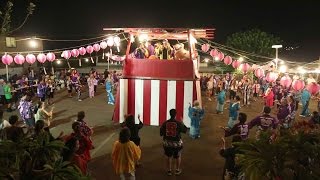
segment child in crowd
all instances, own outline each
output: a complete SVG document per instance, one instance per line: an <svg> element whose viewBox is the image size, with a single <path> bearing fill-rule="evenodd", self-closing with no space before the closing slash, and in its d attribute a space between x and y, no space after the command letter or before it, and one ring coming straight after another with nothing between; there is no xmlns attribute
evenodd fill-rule
<svg viewBox="0 0 320 180"><path fill-rule="evenodd" d="M134 142L130 141L131 133L130 135L130 130L127 128L123 128L120 132L119 136L119 140L116 141L113 146L112 153L112 160L115 171L120 177L121 180L130 179L135 179L135 168L136 162L140 159L141 155L141 150Z"/></svg>

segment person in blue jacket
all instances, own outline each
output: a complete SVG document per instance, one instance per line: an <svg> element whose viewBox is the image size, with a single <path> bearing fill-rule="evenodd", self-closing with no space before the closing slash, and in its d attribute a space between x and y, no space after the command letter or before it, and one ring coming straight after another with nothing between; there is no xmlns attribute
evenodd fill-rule
<svg viewBox="0 0 320 180"><path fill-rule="evenodd" d="M195 101L193 104L193 108L190 103L188 115L189 116L191 120L191 124L189 134L191 138L195 139L200 138L200 121L203 119L204 115L204 111L200 106L200 105L199 101Z"/></svg>
<svg viewBox="0 0 320 180"><path fill-rule="evenodd" d="M310 116L309 107L308 109L309 103L311 96L310 92L305 88L302 92L301 99L302 107L302 111L300 115L300 116L305 117Z"/></svg>
<svg viewBox="0 0 320 180"><path fill-rule="evenodd" d="M217 97L217 106L216 111L217 109L217 114L223 114L224 104L225 104L226 94L224 88L222 88Z"/></svg>
<svg viewBox="0 0 320 180"><path fill-rule="evenodd" d="M113 105L114 105L115 101L112 91L112 86L113 88L111 76L109 73L108 76L105 81L106 93L107 91L108 99L108 104Z"/></svg>

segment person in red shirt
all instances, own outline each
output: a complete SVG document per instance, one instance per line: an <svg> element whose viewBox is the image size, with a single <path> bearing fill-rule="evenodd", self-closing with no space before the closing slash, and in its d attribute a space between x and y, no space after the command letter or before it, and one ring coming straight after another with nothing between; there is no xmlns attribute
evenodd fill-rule
<svg viewBox="0 0 320 180"><path fill-rule="evenodd" d="M163 123L160 129L160 134L163 138L163 146L165 153L167 157L167 165L168 173L167 171L168 176L172 176L172 159L175 159L176 165L175 175L180 175L182 171L180 167L181 163L181 151L183 148L183 143L181 137L181 133L185 133L187 132L187 128L183 123L176 120L176 115L177 113L175 109L172 109L169 111L170 115L170 119Z"/></svg>
<svg viewBox="0 0 320 180"><path fill-rule="evenodd" d="M84 156L82 155L77 154L76 152L79 150L80 146L79 140L76 138L74 137L70 139L65 143L65 148L62 155L63 155L63 159L64 161L68 161L72 163L78 167L81 171L83 175L87 175L87 161L86 161Z"/></svg>
<svg viewBox="0 0 320 180"><path fill-rule="evenodd" d="M79 141L79 147L77 151L75 152L79 155L81 155L85 158L83 159L87 161L91 160L90 150L91 150L93 146L92 147L92 143L88 138L88 137L82 134L81 130L80 123L76 121L72 124L72 128L74 132L65 139L66 142L71 139L73 138L77 138Z"/></svg>

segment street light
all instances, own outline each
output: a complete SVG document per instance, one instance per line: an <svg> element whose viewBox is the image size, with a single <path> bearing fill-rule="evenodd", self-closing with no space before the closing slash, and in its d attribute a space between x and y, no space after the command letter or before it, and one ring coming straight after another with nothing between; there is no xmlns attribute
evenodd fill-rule
<svg viewBox="0 0 320 180"><path fill-rule="evenodd" d="M275 67L276 65L276 69L277 71L278 61L278 49L284 47L281 45L272 45L272 48L276 49L276 56L275 63L276 61Z"/></svg>
<svg viewBox="0 0 320 180"><path fill-rule="evenodd" d="M34 39L36 38L31 38L29 41L29 46L32 48L37 48L38 46L38 42Z"/></svg>
<svg viewBox="0 0 320 180"><path fill-rule="evenodd" d="M281 65L279 69L281 73L285 73L287 70L287 66L283 65L282 66Z"/></svg>

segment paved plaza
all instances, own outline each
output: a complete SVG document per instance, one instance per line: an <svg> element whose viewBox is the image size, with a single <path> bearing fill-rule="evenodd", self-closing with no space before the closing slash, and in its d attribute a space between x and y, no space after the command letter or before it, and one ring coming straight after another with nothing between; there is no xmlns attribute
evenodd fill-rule
<svg viewBox="0 0 320 180"><path fill-rule="evenodd" d="M186 135L183 135L184 146L182 158L182 165L183 173L179 176L168 177L166 174L165 163L165 159L162 148L162 140L159 134L159 127L144 126L140 132L142 153L142 167L138 168L136 174L138 180L153 180L174 179L189 180L193 179L210 180L220 180L224 163L224 159L219 156L220 144L223 133L219 126L226 125L228 117L227 109L223 115L219 115L215 114L215 109L216 105L215 101L210 102L203 98L203 102L205 111L205 117L201 125L201 138L197 140L193 140ZM93 140L95 148L91 151L92 159L89 165L89 171L93 178L99 180L114 180L118 179L113 170L111 158L111 151L113 143L118 139L119 126L114 124L111 120L114 106L108 105L106 99L107 97L103 86L99 86L97 96L92 99L88 98L87 92L83 92L83 101L79 102L75 98L68 98L66 90L57 93L54 100L55 104L54 116L51 131L55 137L62 131L66 134L72 133L71 124L76 118L77 112L82 110L86 112L86 122L94 128ZM262 102L254 102L251 106L242 108L240 111L247 112L249 121L262 111ZM13 113L4 113L6 118ZM251 135L255 134L252 131Z"/></svg>

